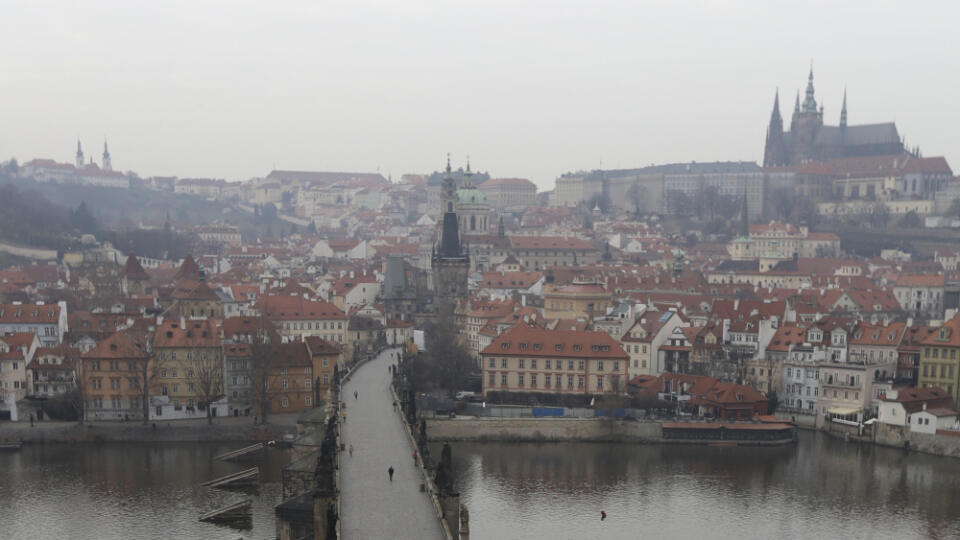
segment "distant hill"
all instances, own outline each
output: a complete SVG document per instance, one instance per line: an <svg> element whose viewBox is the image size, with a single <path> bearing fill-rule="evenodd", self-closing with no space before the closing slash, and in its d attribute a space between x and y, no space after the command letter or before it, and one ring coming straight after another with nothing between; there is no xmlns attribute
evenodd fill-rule
<svg viewBox="0 0 960 540"><path fill-rule="evenodd" d="M0 213L0 240L21 246L63 250L74 248L78 244L81 233L96 231L97 226L96 220L83 208L77 203L74 208L54 203L38 192L24 190L10 181L9 177L0 177L0 199L3 209Z"/></svg>

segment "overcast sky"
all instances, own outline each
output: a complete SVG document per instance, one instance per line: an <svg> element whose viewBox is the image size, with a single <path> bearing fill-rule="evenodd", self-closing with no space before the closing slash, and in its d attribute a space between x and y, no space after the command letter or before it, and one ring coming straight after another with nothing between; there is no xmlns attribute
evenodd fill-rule
<svg viewBox="0 0 960 540"><path fill-rule="evenodd" d="M779 86L787 125L796 91L802 89L812 60L818 101L824 102L827 123L837 124L844 86L848 89L849 124L895 121L910 146L919 143L925 155L945 155L953 167L960 167L958 88L960 54L954 34L960 11L959 2L648 2L356 2L203 2L166 0L158 2L3 2L0 25L0 159L43 157L72 162L78 136L99 163L104 137L109 141L115 168L140 174L212 177L240 180L266 175L272 168L338 171L377 171L398 180L402 173L425 173L442 167L448 151L457 167L469 153L474 168L499 176L525 177L550 190L558 174L577 169L622 168L681 161L761 160L765 130L775 90Z"/></svg>

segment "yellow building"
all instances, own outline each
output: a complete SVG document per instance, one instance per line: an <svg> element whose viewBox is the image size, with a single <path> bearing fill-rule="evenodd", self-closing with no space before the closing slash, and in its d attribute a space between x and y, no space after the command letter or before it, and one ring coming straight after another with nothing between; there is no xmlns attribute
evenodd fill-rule
<svg viewBox="0 0 960 540"><path fill-rule="evenodd" d="M552 283L545 284L543 289L544 303L544 315L547 319L560 318L573 319L582 318L590 320L594 317L605 315L607 307L611 306L611 295L601 283L581 281L575 281L571 284L563 285L556 285Z"/></svg>
<svg viewBox="0 0 960 540"><path fill-rule="evenodd" d="M202 411L205 391L204 383L209 383L213 389L219 388L218 394L223 394L223 363L221 341L216 328L211 320L180 320L166 321L159 325L154 335L152 352L157 371L153 392L154 396L165 396L173 406L175 411ZM209 376L202 375L202 370L208 370Z"/></svg>
<svg viewBox="0 0 960 540"><path fill-rule="evenodd" d="M958 393L960 393L960 316L956 316L921 341L919 376L918 381L919 386L924 388L937 386L945 390L953 397L954 403L958 403Z"/></svg>

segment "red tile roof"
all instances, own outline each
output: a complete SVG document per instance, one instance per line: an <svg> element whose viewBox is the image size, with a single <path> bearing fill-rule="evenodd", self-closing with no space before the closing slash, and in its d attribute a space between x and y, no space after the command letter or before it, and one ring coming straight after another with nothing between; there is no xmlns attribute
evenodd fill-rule
<svg viewBox="0 0 960 540"><path fill-rule="evenodd" d="M480 354L516 356L595 358L629 360L629 355L624 352L620 344L605 332L599 331L580 331L546 330L535 328L523 324L519 324L495 338Z"/></svg>

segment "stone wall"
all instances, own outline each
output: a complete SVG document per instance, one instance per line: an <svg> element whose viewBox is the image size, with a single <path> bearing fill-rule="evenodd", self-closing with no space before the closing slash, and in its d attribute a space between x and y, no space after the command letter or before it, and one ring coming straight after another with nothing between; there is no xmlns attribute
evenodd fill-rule
<svg viewBox="0 0 960 540"><path fill-rule="evenodd" d="M430 440L445 441L464 441L468 440L489 441L580 441L603 442L663 442L661 424L657 422L628 421L611 419L544 418L474 418L438 419L427 419L427 435Z"/></svg>
<svg viewBox="0 0 960 540"><path fill-rule="evenodd" d="M0 441L20 441L28 443L112 442L184 442L207 441L265 441L279 439L285 434L295 432L295 428L275 425L259 426L231 424L219 424L215 423L211 425L199 422L179 426L175 423L162 423L155 427L133 422L94 424L90 427L73 423L56 423L38 422L36 427L31 428L21 423L14 425L0 425Z"/></svg>
<svg viewBox="0 0 960 540"><path fill-rule="evenodd" d="M927 434L911 432L905 427L895 426L884 424L878 424L877 436L875 442L881 445L904 449L904 442L909 442L909 450L949 457L960 457L960 437L940 434Z"/></svg>

